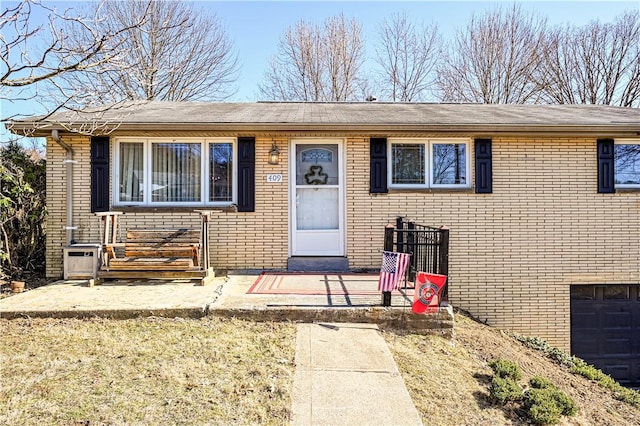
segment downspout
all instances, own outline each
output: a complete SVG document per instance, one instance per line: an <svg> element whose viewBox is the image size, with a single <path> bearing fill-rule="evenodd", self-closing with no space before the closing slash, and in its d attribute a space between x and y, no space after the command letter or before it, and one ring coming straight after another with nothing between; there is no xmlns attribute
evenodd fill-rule
<svg viewBox="0 0 640 426"><path fill-rule="evenodd" d="M51 138L62 147L66 152L66 158L63 163L66 165L66 210L67 216L65 229L66 231L66 237L67 245L75 244L74 237L74 230L78 228L73 225L73 164L77 162L73 159L74 154L73 148L62 140L56 128L51 131Z"/></svg>

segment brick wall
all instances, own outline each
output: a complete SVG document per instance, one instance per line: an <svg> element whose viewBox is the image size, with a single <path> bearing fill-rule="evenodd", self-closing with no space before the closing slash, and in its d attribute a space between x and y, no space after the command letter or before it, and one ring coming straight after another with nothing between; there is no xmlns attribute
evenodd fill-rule
<svg viewBox="0 0 640 426"><path fill-rule="evenodd" d="M519 139L493 138L493 194L441 190L419 192L392 190L389 194L369 195L367 171L353 171L348 181L349 245L348 254L352 267L364 267L379 260L383 237L383 226L400 214L426 225L447 225L450 229L449 297L453 305L467 310L492 325L511 328L527 334L542 336L554 344L568 349L570 328L569 289L570 284L640 283L640 193L597 194L596 139ZM368 141L351 140L348 150L351 164L368 164ZM366 220L360 219L366 211Z"/></svg>
<svg viewBox="0 0 640 426"><path fill-rule="evenodd" d="M387 194L369 194L369 136L349 136L346 147L346 248L351 268L379 268L384 226L401 215L427 225L450 227L450 301L492 325L511 328L525 334L542 336L553 344L569 349L569 284L640 283L640 196L639 192L597 193L595 139L493 138L493 194L476 194L471 190L392 190ZM315 136L301 134L284 136L265 135L256 137L256 213L214 213L211 223L212 265L219 269L285 269L288 255L288 145L290 137ZM62 247L65 243L65 221L64 150L54 142L48 141L48 162L47 275L53 277L62 275ZM90 213L89 138L65 138L75 149L74 183L76 240L80 242L98 242L99 220ZM198 226L198 215L188 213L136 213L125 214L121 220L122 228L148 226ZM281 150L280 165L268 165L265 159L274 139ZM283 173L284 181L278 184L265 182L267 173Z"/></svg>

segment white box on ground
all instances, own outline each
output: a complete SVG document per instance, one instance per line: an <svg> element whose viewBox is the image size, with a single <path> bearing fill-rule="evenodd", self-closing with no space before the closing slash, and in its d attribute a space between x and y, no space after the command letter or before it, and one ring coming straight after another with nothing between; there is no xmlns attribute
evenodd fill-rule
<svg viewBox="0 0 640 426"><path fill-rule="evenodd" d="M64 279L96 278L98 269L101 263L101 252L99 244L76 244L63 247L63 253Z"/></svg>

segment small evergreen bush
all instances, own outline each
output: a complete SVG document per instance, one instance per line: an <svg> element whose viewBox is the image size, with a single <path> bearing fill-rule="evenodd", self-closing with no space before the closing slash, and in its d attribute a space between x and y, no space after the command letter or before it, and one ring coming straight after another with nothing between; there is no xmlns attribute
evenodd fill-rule
<svg viewBox="0 0 640 426"><path fill-rule="evenodd" d="M574 400L569 396L565 393L558 389L554 395L556 401L562 409L562 414L565 416L574 416L577 412L577 406Z"/></svg>
<svg viewBox="0 0 640 426"><path fill-rule="evenodd" d="M570 368L572 373L579 375L596 382L605 388L609 389L614 392L614 397L637 408L640 408L640 392L623 386L618 383L612 378L598 369L588 364L582 359L570 355L556 348L552 347L544 340L538 337L532 337L519 335L515 334L514 337L528 347L542 352L551 359Z"/></svg>
<svg viewBox="0 0 640 426"><path fill-rule="evenodd" d="M548 389L532 389L527 392L527 397L525 401L525 407L529 417L535 424L542 425L549 425L558 423L562 415L562 410L556 402L554 398L550 397Z"/></svg>
<svg viewBox="0 0 640 426"><path fill-rule="evenodd" d="M519 366L510 360L498 359L488 364L492 369L497 377L504 378L509 378L515 381L520 380L522 376L521 370Z"/></svg>
<svg viewBox="0 0 640 426"><path fill-rule="evenodd" d="M492 400L503 405L507 403L521 401L523 397L523 389L516 381L510 378L505 378L494 376L489 388L489 393Z"/></svg>
<svg viewBox="0 0 640 426"><path fill-rule="evenodd" d="M529 385L533 388L538 389L542 389L546 388L555 387L555 385L549 380L543 377L539 376L533 376L529 381Z"/></svg>
<svg viewBox="0 0 640 426"><path fill-rule="evenodd" d="M525 393L524 405L531 419L537 424L555 424L559 422L561 416L571 416L575 415L577 411L577 407L573 399L560 390L546 379L541 384L547 386L542 388L532 388Z"/></svg>
<svg viewBox="0 0 640 426"><path fill-rule="evenodd" d="M495 374L489 387L489 393L492 400L496 403L503 405L510 403L516 403L525 410L528 416L535 424L542 425L558 424L562 416L572 416L576 414L577 407L574 401L547 378L539 376L533 376L529 381L530 388L525 392L518 382L522 375L520 367L512 361L501 359L496 359L489 364Z"/></svg>
<svg viewBox="0 0 640 426"><path fill-rule="evenodd" d="M596 382L614 392L614 397L635 407L640 409L640 392L623 386L618 383L610 376L600 370L580 359L578 359L575 366L571 370L572 373L579 375Z"/></svg>
<svg viewBox="0 0 640 426"><path fill-rule="evenodd" d="M526 346L544 353L551 359L562 365L573 367L578 359L557 348L550 346L545 340L538 337L532 337L520 335L514 335L515 338Z"/></svg>

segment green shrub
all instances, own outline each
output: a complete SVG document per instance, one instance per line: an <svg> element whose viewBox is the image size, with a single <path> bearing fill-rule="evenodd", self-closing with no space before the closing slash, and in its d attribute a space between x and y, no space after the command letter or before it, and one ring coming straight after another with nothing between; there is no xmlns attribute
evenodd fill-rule
<svg viewBox="0 0 640 426"><path fill-rule="evenodd" d="M559 390L554 394L556 401L562 409L562 414L565 416L574 416L577 412L577 406L574 400L569 396L565 393Z"/></svg>
<svg viewBox="0 0 640 426"><path fill-rule="evenodd" d="M11 141L0 148L0 279L18 279L23 280L33 274L44 274L45 266L45 240L46 230L44 225L46 213L46 165L44 160L34 160L29 152L15 141Z"/></svg>
<svg viewBox="0 0 640 426"><path fill-rule="evenodd" d="M516 381L510 378L503 378L496 376L494 376L489 388L489 393L492 400L503 405L509 402L521 401L523 397L523 389Z"/></svg>
<svg viewBox="0 0 640 426"><path fill-rule="evenodd" d="M621 385L617 384L617 386L613 389L615 398L619 400L627 403L637 408L640 408L640 391L639 391L624 387Z"/></svg>
<svg viewBox="0 0 640 426"><path fill-rule="evenodd" d="M515 381L520 380L522 376L521 368L518 365L511 361L503 359L499 359L492 361L489 365L497 376L501 378L509 378Z"/></svg>
<svg viewBox="0 0 640 426"><path fill-rule="evenodd" d="M533 388L537 389L552 388L556 388L555 384L554 384L549 380L543 377L539 376L533 376L529 381L529 385Z"/></svg>
<svg viewBox="0 0 640 426"><path fill-rule="evenodd" d="M580 375L586 378L600 383L610 388L614 383L616 383L614 379L600 370L589 364L581 360L572 369L572 373Z"/></svg>
<svg viewBox="0 0 640 426"><path fill-rule="evenodd" d="M512 402L521 404L520 406L525 409L530 419L535 423L541 425L557 424L563 416L572 416L576 414L577 407L573 399L560 390L553 382L543 376L533 376L529 381L530 389L524 392L522 387L518 382L522 375L520 367L512 361L501 359L496 359L489 364L495 374L489 387L489 393L492 400L497 403L504 405Z"/></svg>
<svg viewBox="0 0 640 426"><path fill-rule="evenodd" d="M526 346L535 349L544 353L550 358L561 364L569 367L572 373L579 375L596 382L602 386L613 391L615 398L631 405L640 409L640 392L625 387L616 382L614 379L592 366L587 364L584 360L568 354L556 348L552 347L545 341L538 337L531 337L519 335L514 335L515 338Z"/></svg>
<svg viewBox="0 0 640 426"><path fill-rule="evenodd" d="M543 388L532 388L526 392L525 397L524 405L530 418L537 424L545 425L558 423L562 415L569 416L576 415L577 409L575 402L567 395L545 379L551 385Z"/></svg>
<svg viewBox="0 0 640 426"><path fill-rule="evenodd" d="M534 405L528 409L528 415L531 420L536 424L541 425L550 425L559 423L561 416L561 412L559 407L553 401L547 400L546 400Z"/></svg>
<svg viewBox="0 0 640 426"><path fill-rule="evenodd" d="M598 383L604 387L613 391L615 398L631 405L637 408L640 408L640 392L623 386L618 383L610 376L593 366L588 364L582 360L579 360L571 370L572 373L582 376Z"/></svg>
<svg viewBox="0 0 640 426"><path fill-rule="evenodd" d="M514 337L526 346L542 352L551 359L562 365L573 367L578 359L557 348L550 346L543 338L525 336L516 334Z"/></svg>
<svg viewBox="0 0 640 426"><path fill-rule="evenodd" d="M590 380L597 381L600 377L600 372L592 366L586 365L577 365L571 369L572 373L580 375Z"/></svg>

